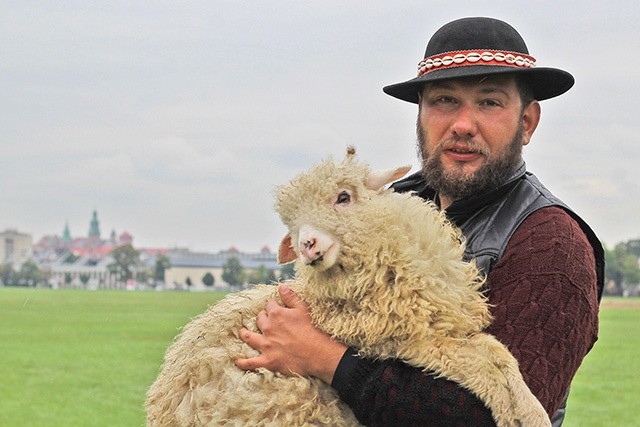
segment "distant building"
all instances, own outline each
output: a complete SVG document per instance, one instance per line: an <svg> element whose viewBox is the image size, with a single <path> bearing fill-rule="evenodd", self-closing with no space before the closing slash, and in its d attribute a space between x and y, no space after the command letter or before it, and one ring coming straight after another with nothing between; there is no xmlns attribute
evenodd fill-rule
<svg viewBox="0 0 640 427"><path fill-rule="evenodd" d="M100 234L99 222L97 216L97 212L98 211L94 210L91 222L90 221L90 226L87 239L89 246L96 247L102 246L103 242L101 241Z"/></svg>
<svg viewBox="0 0 640 427"><path fill-rule="evenodd" d="M33 258L40 268L48 272L49 284L53 287L72 287L111 288L125 286L114 278L107 267L114 261L110 255L113 250L120 246L133 243L133 235L125 231L117 236L114 229L106 240L102 238L98 213L94 209L89 225L87 237L73 237L68 223L66 222L61 236L43 236L32 250ZM214 276L214 288L224 288L228 285L222 280L222 268L229 258L236 257L247 273L263 267L276 273L279 271L276 254L271 252L266 245L259 253L244 253L233 247L217 253L192 252L187 249L146 248L138 248L144 268L153 273L158 255L165 255L169 260L170 267L165 270L164 282L167 289L185 289L188 278L192 285L191 290L206 289L202 279L208 272Z"/></svg>
<svg viewBox="0 0 640 427"><path fill-rule="evenodd" d="M109 272L107 266L113 261L109 254L120 245L133 243L133 237L129 232L122 232L118 238L114 229L108 239L102 239L97 211L93 210L86 237L72 237L68 222L65 225L61 236L43 236L35 246L34 258L40 267L47 270L50 274L50 284L55 287L69 286L74 287L111 288L117 285L115 279ZM83 279L87 283L82 283Z"/></svg>
<svg viewBox="0 0 640 427"><path fill-rule="evenodd" d="M20 233L16 230L12 229L8 229L0 233L0 263L11 263L15 265L20 265L31 258L33 254L32 236L30 234Z"/></svg>
<svg viewBox="0 0 640 427"><path fill-rule="evenodd" d="M113 261L111 257L107 255L99 258L85 257L87 256L77 257L68 252L54 261L46 265L48 271L50 276L49 283L53 288L64 287L85 287L93 289L106 288L115 288L123 284L118 284L115 278L108 270L107 266Z"/></svg>
<svg viewBox="0 0 640 427"><path fill-rule="evenodd" d="M167 253L171 267L165 270L165 282L167 288L183 288L188 277L193 285L197 289L206 287L201 280L207 272L214 276L214 287L224 287L229 286L222 280L222 273L223 265L232 257L237 258L242 267L247 270L256 270L263 266L269 270L278 271L277 254L271 252L267 245L258 253L243 253L232 247L227 250L216 253L192 252L186 249L173 249Z"/></svg>
<svg viewBox="0 0 640 427"><path fill-rule="evenodd" d="M43 236L35 246L37 252L53 251L58 255L67 250L77 257L86 257L93 260L98 260L106 256L117 247L124 244L132 244L133 240L133 236L127 232L122 232L118 238L114 229L108 239L101 239L100 224L97 211L94 209L89 225L88 233L86 237L72 237L68 223L66 223L61 237L55 236Z"/></svg>

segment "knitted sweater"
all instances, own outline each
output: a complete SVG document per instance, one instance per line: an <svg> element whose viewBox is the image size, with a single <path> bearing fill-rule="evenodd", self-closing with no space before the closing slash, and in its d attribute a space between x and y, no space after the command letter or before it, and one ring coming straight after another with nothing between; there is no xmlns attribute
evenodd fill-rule
<svg viewBox="0 0 640 427"><path fill-rule="evenodd" d="M488 295L494 319L487 331L495 336L508 347L519 362L524 379L550 415L558 408L582 360L597 339L598 319L598 304L595 269L584 266L594 266L594 256L590 245L577 223L561 208L548 207L531 214L520 226L510 240L503 256L487 277ZM495 426L490 412L478 398L453 382L395 360L376 361L357 358L354 350L348 350L344 355L335 373L332 385L338 392L342 400L350 406L361 423L371 426Z"/></svg>

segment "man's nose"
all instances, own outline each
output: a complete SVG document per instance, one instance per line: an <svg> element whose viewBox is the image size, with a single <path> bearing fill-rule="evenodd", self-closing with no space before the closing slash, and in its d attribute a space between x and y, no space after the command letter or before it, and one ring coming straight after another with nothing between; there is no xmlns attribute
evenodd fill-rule
<svg viewBox="0 0 640 427"><path fill-rule="evenodd" d="M460 137L474 137L477 131L477 121L476 112L472 105L461 104L456 110L452 119L451 128L452 133Z"/></svg>

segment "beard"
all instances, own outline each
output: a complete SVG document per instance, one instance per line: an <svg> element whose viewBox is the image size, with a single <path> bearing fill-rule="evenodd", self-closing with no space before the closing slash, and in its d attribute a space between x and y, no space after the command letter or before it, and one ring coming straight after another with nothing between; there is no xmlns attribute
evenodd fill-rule
<svg viewBox="0 0 640 427"><path fill-rule="evenodd" d="M422 167L422 174L428 185L439 193L452 199L457 200L485 193L498 187L507 181L521 163L522 154L524 127L523 122L519 125L515 135L506 147L492 157L491 152L488 148L478 146L473 140L457 137L442 141L431 151L426 146L426 134L418 119L417 128L417 147ZM454 170L445 170L441 160L442 153L449 147L462 140L471 149L485 155L485 161L477 171L467 173Z"/></svg>

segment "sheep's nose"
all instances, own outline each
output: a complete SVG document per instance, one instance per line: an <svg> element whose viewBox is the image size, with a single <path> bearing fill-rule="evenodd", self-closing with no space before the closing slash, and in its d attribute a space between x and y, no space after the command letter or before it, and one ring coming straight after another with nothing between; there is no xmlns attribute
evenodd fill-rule
<svg viewBox="0 0 640 427"><path fill-rule="evenodd" d="M321 256L321 251L317 250L317 241L315 238L311 238L304 241L303 244L302 253L304 257L310 260L313 260Z"/></svg>
<svg viewBox="0 0 640 427"><path fill-rule="evenodd" d="M305 249L310 249L314 247L316 243L316 240L314 239L308 239L310 240L306 240L303 245Z"/></svg>

